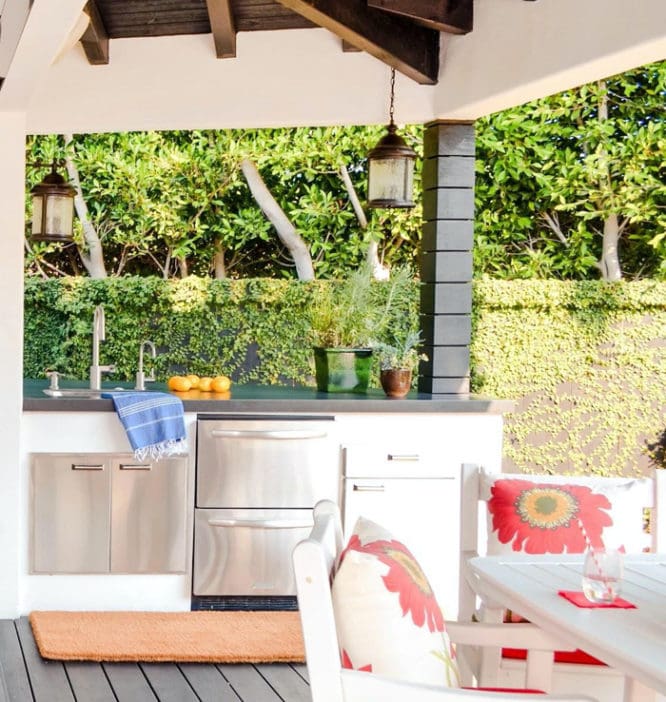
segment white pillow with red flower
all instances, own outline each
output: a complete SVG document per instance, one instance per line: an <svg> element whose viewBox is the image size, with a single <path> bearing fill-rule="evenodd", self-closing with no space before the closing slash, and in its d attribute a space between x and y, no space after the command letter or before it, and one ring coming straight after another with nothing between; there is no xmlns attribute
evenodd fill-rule
<svg viewBox="0 0 666 702"><path fill-rule="evenodd" d="M641 552L648 543L643 527L643 506L649 502L650 481L646 479L633 479L560 476L533 476L521 474L498 474L482 473L481 495L487 502L488 531L487 554L492 555L514 552L540 553L579 553L585 551L589 544L611 548L622 548L628 552Z"/></svg>
<svg viewBox="0 0 666 702"><path fill-rule="evenodd" d="M454 654L445 630L444 619L428 581L421 568L408 549L380 525L359 517L347 546L341 555L332 586L333 604L343 667L371 672L407 681L447 686L459 686L459 676Z"/></svg>

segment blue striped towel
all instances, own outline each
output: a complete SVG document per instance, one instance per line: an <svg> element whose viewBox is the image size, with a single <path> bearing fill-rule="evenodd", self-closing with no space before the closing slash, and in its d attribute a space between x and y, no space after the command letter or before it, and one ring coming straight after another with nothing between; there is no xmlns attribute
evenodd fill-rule
<svg viewBox="0 0 666 702"><path fill-rule="evenodd" d="M179 398L167 393L143 392L114 392L102 393L102 397L112 399L119 418L125 429L137 460L144 460L148 457L157 459L187 451L183 404Z"/></svg>

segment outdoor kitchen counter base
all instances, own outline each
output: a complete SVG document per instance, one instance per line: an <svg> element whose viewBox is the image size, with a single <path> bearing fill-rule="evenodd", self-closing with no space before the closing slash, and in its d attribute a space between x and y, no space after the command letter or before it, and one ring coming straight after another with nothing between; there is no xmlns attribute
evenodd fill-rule
<svg viewBox="0 0 666 702"><path fill-rule="evenodd" d="M193 526L196 432L197 417L202 414L217 415L306 416L325 415L335 417L332 423L335 445L339 447L341 479L350 455L363 456L363 464L375 465L385 459L388 452L408 455L421 454L431 477L456 474L462 462L481 463L494 470L501 470L503 412L512 410L513 402L473 398L435 398L414 394L400 400L385 399L382 390L374 390L365 395L329 395L307 388L233 386L229 399L185 398L185 421L188 433L188 501L192 514L188 516L187 539L189 552L187 562L191 563ZM44 381L26 381L21 441L20 502L18 530L20 544L18 563L5 563L6 573L15 572L18 581L19 599L18 610L9 602L3 602L0 590L0 611L5 618L24 615L35 609L105 610L148 610L181 611L190 609L191 572L180 574L159 574L39 575L31 573L31 466L33 453L131 453L130 445L110 400L50 398L43 394ZM395 463L393 470L408 478L416 464L409 462ZM421 523L419 516L403 505L405 523ZM150 389L165 391L165 385L153 384ZM416 486L429 484L417 477ZM61 383L65 387L72 387L72 383Z"/></svg>

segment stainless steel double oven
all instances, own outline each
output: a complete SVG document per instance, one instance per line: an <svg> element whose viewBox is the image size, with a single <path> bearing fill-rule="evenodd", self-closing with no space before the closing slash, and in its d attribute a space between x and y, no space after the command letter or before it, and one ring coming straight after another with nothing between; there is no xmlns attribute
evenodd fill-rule
<svg viewBox="0 0 666 702"><path fill-rule="evenodd" d="M292 572L291 552L295 544L308 535L312 525L312 508L319 499L327 498L338 501L340 488L340 450L334 436L334 418L330 416L242 415L231 416L199 415L197 431L197 464L194 532L193 609L291 609L296 607L295 588Z"/></svg>

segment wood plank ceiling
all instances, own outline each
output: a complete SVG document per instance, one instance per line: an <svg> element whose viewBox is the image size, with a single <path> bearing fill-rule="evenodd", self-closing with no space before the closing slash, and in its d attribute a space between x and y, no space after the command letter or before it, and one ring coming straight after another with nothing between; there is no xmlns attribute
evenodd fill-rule
<svg viewBox="0 0 666 702"><path fill-rule="evenodd" d="M264 31L324 27L340 37L346 50L364 50L420 83L435 84L438 76L440 32L465 33L472 30L472 0L89 0L85 10L91 21L81 40L90 64L109 63L109 39L150 37L172 35L213 33L216 58L234 58L236 53L236 33L246 31Z"/></svg>

